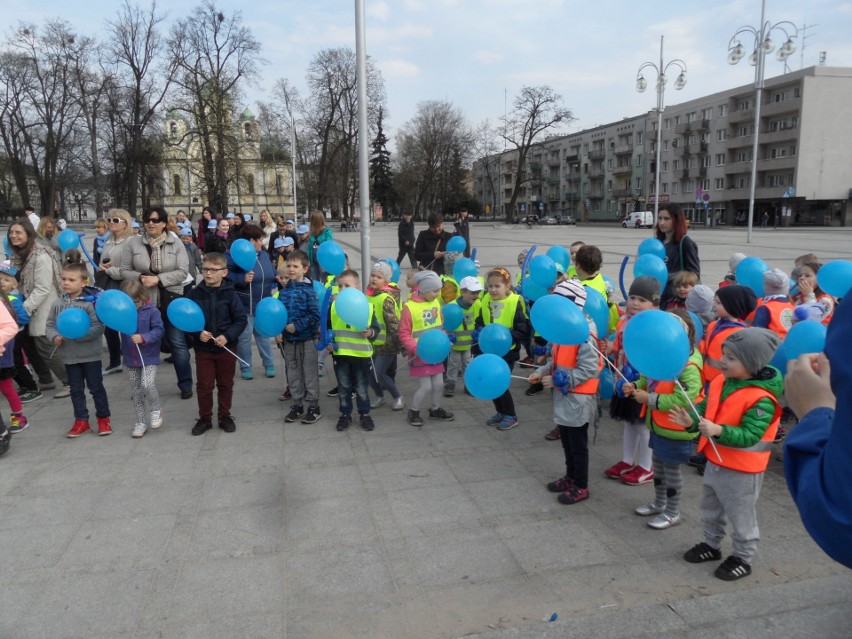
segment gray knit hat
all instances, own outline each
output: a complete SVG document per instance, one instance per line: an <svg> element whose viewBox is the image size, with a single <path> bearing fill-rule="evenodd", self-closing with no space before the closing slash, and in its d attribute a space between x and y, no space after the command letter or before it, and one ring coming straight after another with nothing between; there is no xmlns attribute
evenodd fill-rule
<svg viewBox="0 0 852 639"><path fill-rule="evenodd" d="M713 307L714 292L711 288L705 285L698 284L693 287L686 297L686 309L698 314L711 312Z"/></svg>
<svg viewBox="0 0 852 639"><path fill-rule="evenodd" d="M414 281L417 288L421 293L426 293L441 290L443 286L440 278L434 271L430 271L421 271L414 274Z"/></svg>
<svg viewBox="0 0 852 639"><path fill-rule="evenodd" d="M731 334L722 344L723 349L727 349L729 353L738 359L753 376L757 375L772 359L781 341L780 337L771 330L756 327L742 329Z"/></svg>
<svg viewBox="0 0 852 639"><path fill-rule="evenodd" d="M738 265L741 261L747 257L744 253L739 252L732 254L729 258L729 269L731 273L736 273L736 269Z"/></svg>
<svg viewBox="0 0 852 639"><path fill-rule="evenodd" d="M573 279L561 282L554 289L553 294L568 298L570 300L581 309L584 308L587 297L587 293L584 286L577 280Z"/></svg>
<svg viewBox="0 0 852 639"><path fill-rule="evenodd" d="M790 279L786 273L780 269L774 268L763 273L764 293L765 296L783 296L788 294Z"/></svg>
<svg viewBox="0 0 852 639"><path fill-rule="evenodd" d="M385 262L377 262L371 267L370 274L377 273L387 282L390 283L392 278L393 273L393 269L389 263Z"/></svg>
<svg viewBox="0 0 852 639"><path fill-rule="evenodd" d="M661 299L661 287L659 282L656 278L648 276L641 276L634 279L628 291L628 296L636 296L641 297L651 302L656 306L659 306Z"/></svg>

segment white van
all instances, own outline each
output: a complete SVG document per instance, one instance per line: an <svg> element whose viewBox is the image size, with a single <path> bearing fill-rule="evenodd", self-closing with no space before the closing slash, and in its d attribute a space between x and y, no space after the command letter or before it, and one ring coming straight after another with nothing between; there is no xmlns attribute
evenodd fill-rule
<svg viewBox="0 0 852 639"><path fill-rule="evenodd" d="M629 214L622 222L622 228L652 228L654 225L654 215L653 211L638 211Z"/></svg>

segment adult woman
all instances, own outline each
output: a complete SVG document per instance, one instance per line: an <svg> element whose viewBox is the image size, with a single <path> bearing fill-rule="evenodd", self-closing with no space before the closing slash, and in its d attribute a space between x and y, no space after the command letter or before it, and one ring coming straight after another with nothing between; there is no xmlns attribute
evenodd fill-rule
<svg viewBox="0 0 852 639"><path fill-rule="evenodd" d="M268 211L265 209L259 213L257 224L263 232L263 239L264 245L268 245L272 234L276 231L276 225Z"/></svg>
<svg viewBox="0 0 852 639"><path fill-rule="evenodd" d="M232 242L240 237L240 233L243 226L244 220L242 214L235 214L229 213L230 227L229 236L230 234L230 241Z"/></svg>
<svg viewBox="0 0 852 639"><path fill-rule="evenodd" d="M179 235L180 228L185 226L192 230L192 241L195 242L196 240L196 235L194 229L192 229L192 224L191 220L183 209L179 209L175 216L175 221L177 228L177 234Z"/></svg>
<svg viewBox="0 0 852 639"><path fill-rule="evenodd" d="M37 230L37 234L56 251L61 263L62 251L58 243L58 236L55 219L49 216L41 217Z"/></svg>
<svg viewBox="0 0 852 639"><path fill-rule="evenodd" d="M199 249L204 250L205 248L205 241L209 235L213 235L209 228L209 222L216 219L209 207L204 207L202 214L198 222L198 230L196 234L196 242Z"/></svg>
<svg viewBox="0 0 852 639"><path fill-rule="evenodd" d="M184 333L168 321L166 309L172 298L182 296L184 283L188 276L188 258L186 250L177 236L166 230L167 216L162 209L154 208L143 216L144 230L140 235L134 235L128 238L121 255L120 272L122 280L139 280L148 291L151 302L161 310L182 399L193 397L190 359Z"/></svg>
<svg viewBox="0 0 852 639"><path fill-rule="evenodd" d="M51 372L61 381L63 388L55 394L56 398L70 397L70 392L66 370L59 357L53 357L53 345L46 336L46 323L53 301L58 298L61 288L61 270L56 251L43 239L38 236L28 219L22 218L12 223L7 232L7 238L11 251L10 260L20 271L20 292L25 297L24 308L31 318L24 338L24 350L37 372L42 390L52 387Z"/></svg>
<svg viewBox="0 0 852 639"><path fill-rule="evenodd" d="M223 254L227 252L231 242L230 231L230 225L227 219L223 218L217 221L216 229L207 236L205 244L206 247L205 252L210 253L214 252Z"/></svg>
<svg viewBox="0 0 852 639"><path fill-rule="evenodd" d="M687 235L687 223L682 210L677 204L668 203L659 209L656 227L656 238L664 244L666 255L666 262L668 273L668 280L661 297L660 307L664 309L666 305L674 296L672 282L676 274L681 271L693 272L700 277L700 262L697 245Z"/></svg>
<svg viewBox="0 0 852 639"><path fill-rule="evenodd" d="M132 228L132 218L126 210L120 209L112 209L108 211L106 222L109 228L109 237L103 245L101 257L95 277L95 284L105 290L121 288L122 276L120 267L123 253L128 244L127 239L133 235ZM104 332L109 354L109 362L102 375L107 375L122 371L121 358L121 343L119 333L107 326Z"/></svg>
<svg viewBox="0 0 852 639"><path fill-rule="evenodd" d="M317 257L317 252L320 244L327 241L332 241L333 235L331 228L325 225L325 217L323 211L315 210L310 214L310 233L307 243L302 248L307 254L310 261L310 277L315 280L320 280L321 270Z"/></svg>
<svg viewBox="0 0 852 639"><path fill-rule="evenodd" d="M248 311L248 325L239 337L237 353L246 363L239 362L243 379L253 379L253 374L251 369L252 357L251 338L253 333L265 370L266 377L275 377L276 371L272 354L271 339L263 336L254 330L255 309L260 300L266 297L270 297L277 288L276 273L263 242L263 232L257 225L247 224L242 227L240 239L248 240L252 245L256 253L255 265L248 272L235 264L229 252L227 256L228 279L233 282L238 295L244 306Z"/></svg>

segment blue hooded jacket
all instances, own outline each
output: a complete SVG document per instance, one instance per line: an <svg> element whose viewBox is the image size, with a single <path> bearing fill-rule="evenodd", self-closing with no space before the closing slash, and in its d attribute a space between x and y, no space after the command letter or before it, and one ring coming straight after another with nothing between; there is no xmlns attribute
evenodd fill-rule
<svg viewBox="0 0 852 639"><path fill-rule="evenodd" d="M247 271L236 265L232 258L230 251L226 252L228 273L227 279L234 284L235 289L243 306L250 315L254 315L257 304L264 298L270 297L277 288L276 273L268 254L265 250L257 251L257 259L252 270L254 278L248 285L245 281Z"/></svg>
<svg viewBox="0 0 852 639"><path fill-rule="evenodd" d="M164 326L160 311L149 302L139 308L137 314L137 331L142 337L145 343L137 345L132 342L130 335L121 334L121 346L125 367L139 368L143 366L156 365L160 363L160 346L164 333Z"/></svg>

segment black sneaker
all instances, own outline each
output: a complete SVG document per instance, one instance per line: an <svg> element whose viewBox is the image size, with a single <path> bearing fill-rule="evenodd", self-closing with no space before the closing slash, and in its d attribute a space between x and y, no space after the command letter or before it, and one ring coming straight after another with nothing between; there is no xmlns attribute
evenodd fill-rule
<svg viewBox="0 0 852 639"><path fill-rule="evenodd" d="M751 574L752 570L750 565L746 563L739 557L731 555L714 571L714 575L721 580L730 581L738 580Z"/></svg>
<svg viewBox="0 0 852 639"><path fill-rule="evenodd" d="M524 393L528 396L533 396L540 393L545 389L542 383L536 383L531 385Z"/></svg>
<svg viewBox="0 0 852 639"><path fill-rule="evenodd" d="M223 416L219 416L218 420L218 424L220 429L227 433L231 433L236 430L236 426L232 416L230 415L225 415Z"/></svg>
<svg viewBox="0 0 852 639"><path fill-rule="evenodd" d="M351 415L341 415L337 423L336 427L337 431L347 431L352 421Z"/></svg>
<svg viewBox="0 0 852 639"><path fill-rule="evenodd" d="M697 467L702 466L706 464L706 457L701 453L696 453L690 457L688 464L690 466Z"/></svg>
<svg viewBox="0 0 852 639"><path fill-rule="evenodd" d="M338 387L336 386L330 390L325 394L329 397L337 397L338 395Z"/></svg>
<svg viewBox="0 0 852 639"><path fill-rule="evenodd" d="M773 443L778 443L782 442L786 438L787 432L786 428L779 426L773 441Z"/></svg>
<svg viewBox="0 0 852 639"><path fill-rule="evenodd" d="M689 550L684 555L684 559L690 563L701 563L711 561L720 560L722 555L720 550L712 548L705 542L701 542Z"/></svg>
<svg viewBox="0 0 852 639"><path fill-rule="evenodd" d="M364 414L360 416L360 424L363 430L370 431L374 430L375 426L374 422L369 414Z"/></svg>
<svg viewBox="0 0 852 639"><path fill-rule="evenodd" d="M292 423L300 419L305 415L303 406L299 405L292 405L290 412L286 416L284 421L288 423Z"/></svg>
<svg viewBox="0 0 852 639"><path fill-rule="evenodd" d="M191 431L192 436L198 436L203 434L212 428L212 420L208 418L199 418L194 426Z"/></svg>
<svg viewBox="0 0 852 639"><path fill-rule="evenodd" d="M454 385L449 384L445 384L443 393L444 397L448 398L453 397L455 393L455 389Z"/></svg>
<svg viewBox="0 0 852 639"><path fill-rule="evenodd" d="M419 413L421 412L409 409L408 414L407 420L410 425L417 427L422 427L424 423Z"/></svg>
<svg viewBox="0 0 852 639"><path fill-rule="evenodd" d="M429 415L430 419L440 419L446 421L450 421L454 420L454 414L447 411L440 407L436 409L429 409Z"/></svg>
<svg viewBox="0 0 852 639"><path fill-rule="evenodd" d="M185 400L187 399L191 399L193 396L193 391L190 389L183 389L185 390L181 390L181 399Z"/></svg>
<svg viewBox="0 0 852 639"><path fill-rule="evenodd" d="M320 410L318 406L309 406L306 415L302 418L301 423L304 424L313 424L321 418L321 414Z"/></svg>
<svg viewBox="0 0 852 639"><path fill-rule="evenodd" d="M37 390L33 390L29 391L26 391L19 394L20 399L21 403L29 403L37 400L43 397L42 393Z"/></svg>

